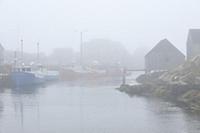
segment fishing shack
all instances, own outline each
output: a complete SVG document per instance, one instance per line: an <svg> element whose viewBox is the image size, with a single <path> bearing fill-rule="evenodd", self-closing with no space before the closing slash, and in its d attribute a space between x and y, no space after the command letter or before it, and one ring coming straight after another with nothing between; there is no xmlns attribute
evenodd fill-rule
<svg viewBox="0 0 200 133"><path fill-rule="evenodd" d="M185 59L185 55L174 46L171 42L166 39L164 39L160 41L151 51L146 54L145 59L145 68L146 72L157 71L166 71L174 68L183 63L184 63Z"/></svg>

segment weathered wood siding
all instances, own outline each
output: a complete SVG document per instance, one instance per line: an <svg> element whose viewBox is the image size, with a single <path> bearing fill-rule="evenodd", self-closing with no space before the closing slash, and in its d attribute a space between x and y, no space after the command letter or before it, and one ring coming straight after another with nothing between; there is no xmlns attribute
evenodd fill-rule
<svg viewBox="0 0 200 133"><path fill-rule="evenodd" d="M187 59L189 60L193 58L198 55L200 55L200 29L190 29L188 34L187 45Z"/></svg>
<svg viewBox="0 0 200 133"><path fill-rule="evenodd" d="M175 47L166 39L165 39L161 41L145 56L145 68L147 71L151 71L153 70L155 71L168 70L172 69L183 63L185 60L185 56Z"/></svg>
<svg viewBox="0 0 200 133"><path fill-rule="evenodd" d="M2 65L4 58L4 49L2 45L0 43L0 65Z"/></svg>

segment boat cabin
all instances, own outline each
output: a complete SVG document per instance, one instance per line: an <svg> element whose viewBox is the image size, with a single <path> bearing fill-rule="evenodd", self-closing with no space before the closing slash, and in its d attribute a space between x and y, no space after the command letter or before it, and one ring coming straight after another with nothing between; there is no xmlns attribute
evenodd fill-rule
<svg viewBox="0 0 200 133"><path fill-rule="evenodd" d="M31 72L31 70L32 72L31 67L17 67L13 68L13 71L16 72Z"/></svg>

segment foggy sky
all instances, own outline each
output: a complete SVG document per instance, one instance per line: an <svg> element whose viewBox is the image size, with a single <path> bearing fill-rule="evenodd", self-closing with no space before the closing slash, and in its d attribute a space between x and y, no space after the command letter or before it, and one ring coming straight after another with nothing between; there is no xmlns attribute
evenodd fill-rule
<svg viewBox="0 0 200 133"><path fill-rule="evenodd" d="M132 52L139 47L151 48L152 47L163 38L167 38L180 49L185 52L186 39L189 28L200 28L200 8L197 6L200 5L200 1L196 0L0 0L0 41L6 49L10 49L14 50L20 47L19 42L22 37L24 40L24 50L30 52L36 52L36 43L39 41L41 45L41 50L47 53L51 52L54 47L72 47L78 51L79 45L79 31L88 31L84 33L84 40L86 41L93 38L106 38L121 42Z"/></svg>

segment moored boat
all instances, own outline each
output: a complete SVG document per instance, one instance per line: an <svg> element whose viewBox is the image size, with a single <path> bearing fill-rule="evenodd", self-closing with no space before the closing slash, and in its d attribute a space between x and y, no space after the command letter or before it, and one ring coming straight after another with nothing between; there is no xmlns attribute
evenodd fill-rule
<svg viewBox="0 0 200 133"><path fill-rule="evenodd" d="M33 68L34 73L41 75L42 75L45 81L55 81L59 80L60 75L59 71L54 70L50 70L42 65L41 64L37 64L39 65L36 65L34 69Z"/></svg>
<svg viewBox="0 0 200 133"><path fill-rule="evenodd" d="M42 74L36 73L35 72L31 70L31 67L25 66L21 67L15 67L11 73L11 77L12 83L14 86L19 86L34 85L41 84L45 82L44 76Z"/></svg>

